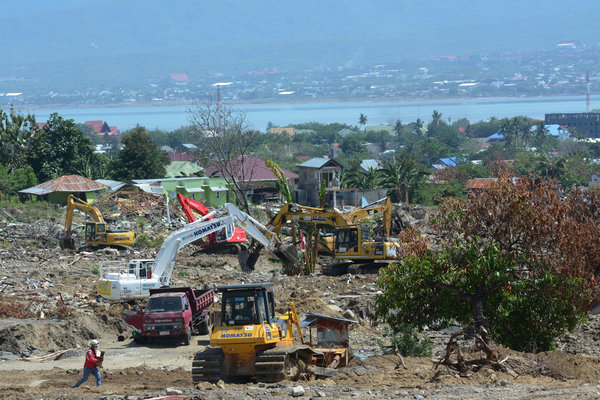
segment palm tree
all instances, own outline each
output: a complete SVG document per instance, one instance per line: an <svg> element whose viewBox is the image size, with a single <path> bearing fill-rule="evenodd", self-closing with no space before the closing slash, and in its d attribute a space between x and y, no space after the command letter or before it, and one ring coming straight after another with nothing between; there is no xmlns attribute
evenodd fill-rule
<svg viewBox="0 0 600 400"><path fill-rule="evenodd" d="M424 177L428 175L425 167L418 163L415 156L404 152L385 163L382 172L383 177L381 182L384 187L390 188L388 195L395 201L403 201L408 204L410 193L416 189L423 183Z"/></svg>
<svg viewBox="0 0 600 400"><path fill-rule="evenodd" d="M398 138L400 136L402 132L402 125L400 120L397 120L393 128L393 130Z"/></svg>
<svg viewBox="0 0 600 400"><path fill-rule="evenodd" d="M439 110L434 110L432 114L432 125L435 126L440 122L442 115L443 114L437 111Z"/></svg>
<svg viewBox="0 0 600 400"><path fill-rule="evenodd" d="M415 130L418 135L422 135L423 123L423 121L419 118L418 117L415 123Z"/></svg>
<svg viewBox="0 0 600 400"><path fill-rule="evenodd" d="M552 179L557 179L563 174L566 167L566 160L564 157L556 156L552 156L546 153L541 155L536 169L538 170L540 175Z"/></svg>
<svg viewBox="0 0 600 400"><path fill-rule="evenodd" d="M381 187L380 181L381 181L380 175L380 171L374 168L369 167L368 171L360 170L353 171L349 172L346 176L346 183L349 188L357 189L362 190L368 190L377 189Z"/></svg>
<svg viewBox="0 0 600 400"><path fill-rule="evenodd" d="M361 113L359 117L359 125L361 125L364 127L365 133L366 131L367 116Z"/></svg>

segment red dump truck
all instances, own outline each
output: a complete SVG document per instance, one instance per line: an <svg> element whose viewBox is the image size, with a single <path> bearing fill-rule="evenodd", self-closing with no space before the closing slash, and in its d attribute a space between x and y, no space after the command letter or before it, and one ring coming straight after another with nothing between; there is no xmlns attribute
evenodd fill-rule
<svg viewBox="0 0 600 400"><path fill-rule="evenodd" d="M135 328L134 339L138 342L145 342L148 338L165 337L181 337L186 346L190 344L192 329L197 329L200 334L208 334L211 325L208 308L214 302L214 291L210 289L194 289L190 287L175 287L169 288L150 289L150 296L143 311L124 311L122 317L124 321Z"/></svg>

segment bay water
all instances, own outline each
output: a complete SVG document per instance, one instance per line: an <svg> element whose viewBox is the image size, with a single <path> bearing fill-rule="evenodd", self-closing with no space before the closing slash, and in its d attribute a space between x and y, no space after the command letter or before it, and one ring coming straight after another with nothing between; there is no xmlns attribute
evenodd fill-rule
<svg viewBox="0 0 600 400"><path fill-rule="evenodd" d="M585 112L587 108L585 96L568 96L564 97L509 98L388 102L340 102L265 104L231 104L230 106L245 113L247 123L254 129L265 131L268 123L279 126L309 122L332 123L336 122L357 125L360 114L367 116L367 126L392 125L399 119L404 125L419 118L428 124L434 109L442 113L442 118L451 122L461 118L466 118L472 122L487 120L492 116L498 118L521 116L543 119L546 113L563 113ZM155 105L143 107L62 108L51 109L18 108L23 112L35 114L38 122L46 122L51 113L57 113L63 118L72 119L77 123L94 120L106 121L109 126L115 126L122 132L138 125L151 129L171 131L190 124L190 113L195 109L194 105L182 106ZM600 96L591 96L590 110L600 108Z"/></svg>

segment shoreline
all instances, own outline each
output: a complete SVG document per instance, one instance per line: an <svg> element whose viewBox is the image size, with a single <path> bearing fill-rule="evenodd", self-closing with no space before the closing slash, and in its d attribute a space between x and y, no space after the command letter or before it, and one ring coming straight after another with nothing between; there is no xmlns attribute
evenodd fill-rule
<svg viewBox="0 0 600 400"><path fill-rule="evenodd" d="M437 103L442 104L460 102L484 102L492 104L496 103L527 102L559 102L565 99L571 99L575 100L579 98L585 100L585 95L568 95L564 96L540 96L496 97L460 97L429 99L404 98L392 99L363 99L359 98L351 99L321 99L317 100L305 99L278 101L274 99L266 99L263 101L235 101L227 100L221 101L224 105L233 107L237 106L284 105L313 104L370 103L374 104L397 103ZM89 104L28 105L14 106L15 110L21 111L23 110L28 111L62 109L72 110L102 108L143 108L166 107L195 107L205 102L195 101L172 101L170 102L119 103ZM600 99L600 96L591 96L596 97Z"/></svg>

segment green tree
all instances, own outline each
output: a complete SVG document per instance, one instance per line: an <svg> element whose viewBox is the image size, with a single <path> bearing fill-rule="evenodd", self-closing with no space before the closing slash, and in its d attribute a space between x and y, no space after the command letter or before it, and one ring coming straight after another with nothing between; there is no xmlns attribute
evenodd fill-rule
<svg viewBox="0 0 600 400"><path fill-rule="evenodd" d="M345 175L344 182L347 187L362 190L366 190L377 189L381 187L381 175L380 171L374 168L370 167L367 172L360 168L350 171Z"/></svg>
<svg viewBox="0 0 600 400"><path fill-rule="evenodd" d="M20 114L11 106L8 113L0 108L0 164L8 165L12 168L23 168L28 164L28 160L30 149L40 132L34 115L29 114L25 115Z"/></svg>
<svg viewBox="0 0 600 400"><path fill-rule="evenodd" d="M358 135L350 134L352 135L345 136L340 145L341 150L347 155L351 155L355 153L364 153L364 147Z"/></svg>
<svg viewBox="0 0 600 400"><path fill-rule="evenodd" d="M534 154L530 152L519 152L515 155L512 167L516 176L521 176L532 175L536 173L536 169L539 163L539 158Z"/></svg>
<svg viewBox="0 0 600 400"><path fill-rule="evenodd" d="M363 126L364 128L365 133L366 131L367 116L361 113L359 117L359 125Z"/></svg>
<svg viewBox="0 0 600 400"><path fill-rule="evenodd" d="M546 153L540 155L536 169L539 175L546 178L554 179L558 179L563 173L565 169L566 165L566 159L560 156L556 156Z"/></svg>
<svg viewBox="0 0 600 400"><path fill-rule="evenodd" d="M138 126L137 127L124 133L122 137L123 148L119 153L117 158L111 163L111 174L114 179L130 182L134 179L139 179L162 178L166 176L166 167L169 163L169 158L167 153L161 151L153 141L144 127Z"/></svg>
<svg viewBox="0 0 600 400"><path fill-rule="evenodd" d="M417 135L422 135L423 133L423 128L424 124L422 120L419 118L418 117L414 124L414 128Z"/></svg>
<svg viewBox="0 0 600 400"><path fill-rule="evenodd" d="M394 133L395 133L397 138L399 138L401 136L402 132L402 125L400 120L397 120L393 128Z"/></svg>
<svg viewBox="0 0 600 400"><path fill-rule="evenodd" d="M577 153L567 156L564 170L562 174L558 177L561 187L566 188L570 188L574 186L587 186L592 177L592 166L588 160L590 155L582 153Z"/></svg>
<svg viewBox="0 0 600 400"><path fill-rule="evenodd" d="M37 179L31 165L23 168L14 168L12 169L8 166L4 166L0 164L0 196L17 196L18 191L36 185L37 183Z"/></svg>
<svg viewBox="0 0 600 400"><path fill-rule="evenodd" d="M432 120L428 126L428 133L431 134L431 133L436 131L441 121L442 114L438 110L434 110L432 114Z"/></svg>
<svg viewBox="0 0 600 400"><path fill-rule="evenodd" d="M424 325L454 320L477 328L484 327L496 342L518 350L531 351L552 349L556 337L580 323L599 294L595 279L600 263L600 228L598 212L598 193L571 192L564 200L553 185L531 179L522 179L516 182L506 176L497 180L494 186L480 195L462 199L448 199L441 207L435 228L443 239L443 250L405 259L380 272L378 283L384 293L377 298L377 311L394 327L409 324Z"/></svg>
<svg viewBox="0 0 600 400"><path fill-rule="evenodd" d="M411 194L423 183L424 179L428 174L424 166L418 163L416 157L405 152L403 152L389 161L384 163L381 174L382 174L381 185L390 189L389 195L393 201L402 201L409 203Z"/></svg>
<svg viewBox="0 0 600 400"><path fill-rule="evenodd" d="M29 154L29 162L36 174L38 181L42 182L51 179L67 174L84 174L88 163L97 163L97 157L93 152L92 141L76 128L75 123L70 119L65 120L56 113L53 112L38 139L33 142Z"/></svg>

